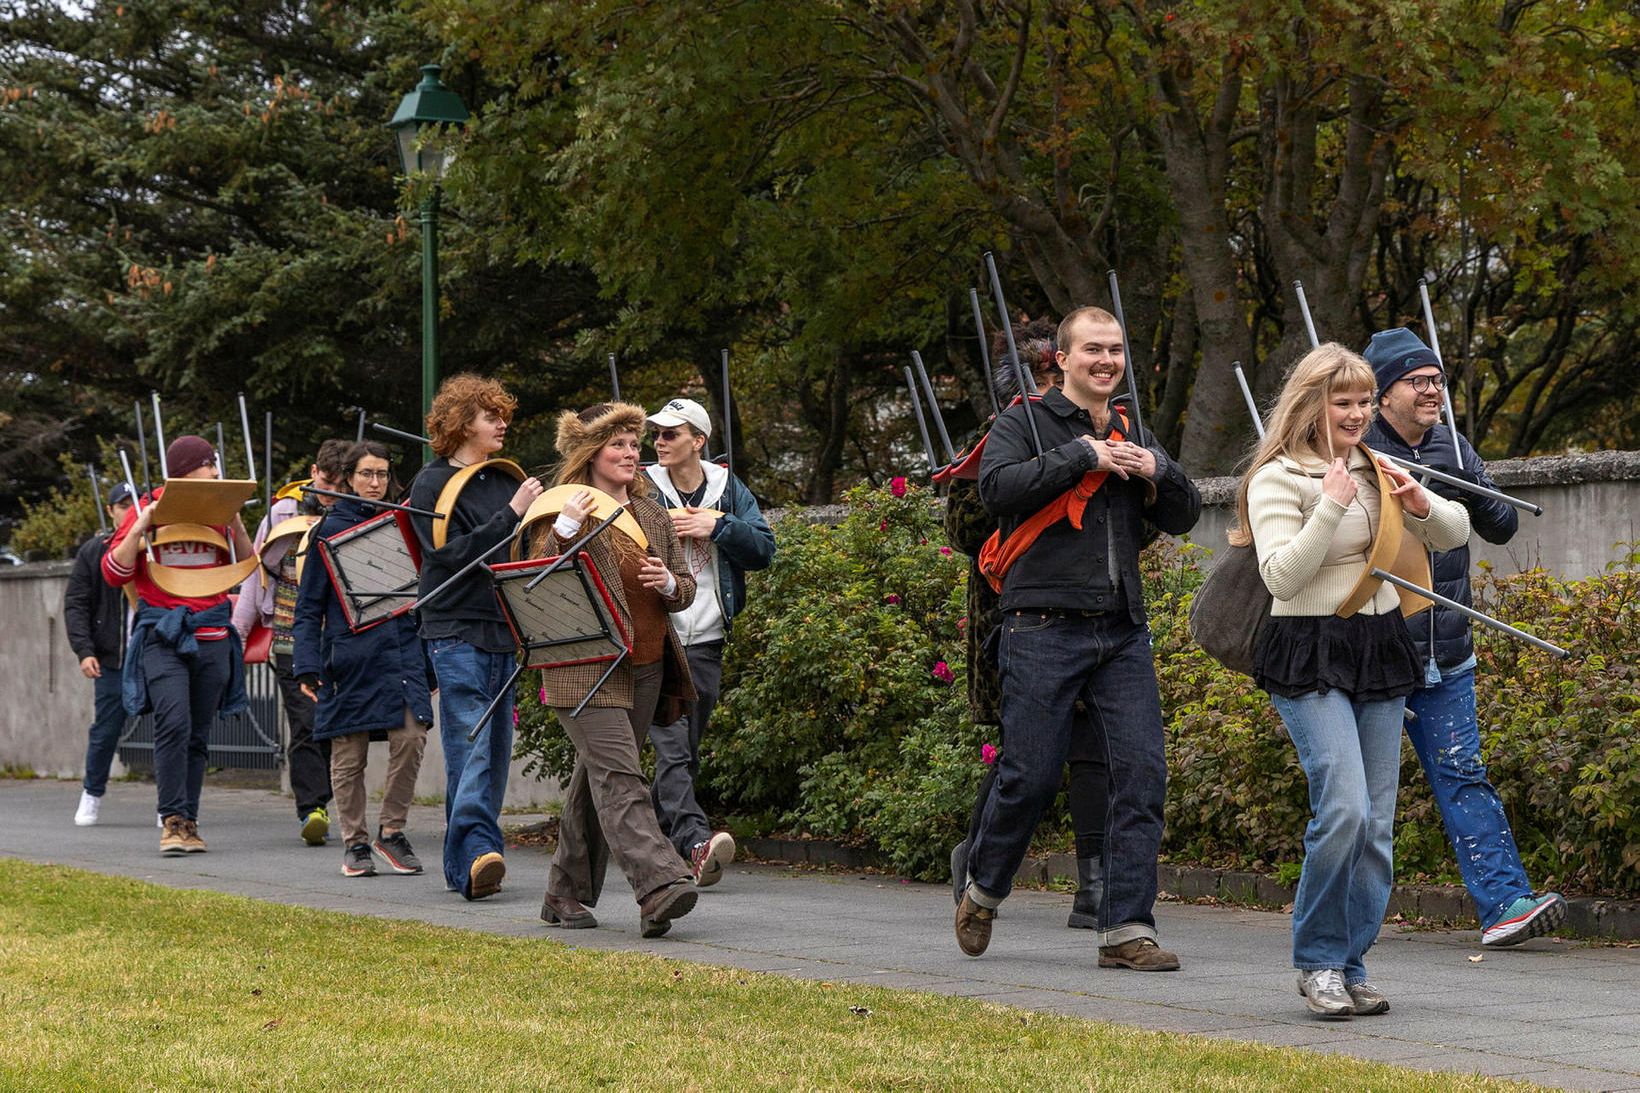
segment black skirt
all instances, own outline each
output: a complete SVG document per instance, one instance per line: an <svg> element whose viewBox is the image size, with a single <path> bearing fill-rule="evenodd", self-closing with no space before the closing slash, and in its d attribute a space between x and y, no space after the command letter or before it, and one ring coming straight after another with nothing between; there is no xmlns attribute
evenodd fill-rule
<svg viewBox="0 0 1640 1093"><path fill-rule="evenodd" d="M1401 613L1394 611L1378 615L1358 614L1346 619L1335 616L1273 616L1260 631L1254 649L1254 679L1268 693L1292 699L1336 689L1359 701L1378 701L1410 695L1422 678L1417 651Z"/></svg>

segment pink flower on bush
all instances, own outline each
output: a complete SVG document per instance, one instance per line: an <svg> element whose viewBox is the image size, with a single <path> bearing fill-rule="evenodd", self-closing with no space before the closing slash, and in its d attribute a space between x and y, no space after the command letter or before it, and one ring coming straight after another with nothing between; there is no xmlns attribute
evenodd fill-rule
<svg viewBox="0 0 1640 1093"><path fill-rule="evenodd" d="M941 546L939 549L939 553L943 556L949 556L953 554L953 549L949 546Z"/></svg>
<svg viewBox="0 0 1640 1093"><path fill-rule="evenodd" d="M954 675L948 665L944 660L939 660L935 665L931 673L935 679L948 684L954 682Z"/></svg>
<svg viewBox="0 0 1640 1093"><path fill-rule="evenodd" d="M540 704L544 706L548 704L547 691L543 683L538 693L538 700Z"/></svg>
<svg viewBox="0 0 1640 1093"><path fill-rule="evenodd" d="M880 531L885 532L888 530L888 521L885 519L880 522L879 529Z"/></svg>
<svg viewBox="0 0 1640 1093"><path fill-rule="evenodd" d="M999 753L997 748L993 745L989 743L983 743L981 749L981 756L982 762L988 765L994 765Z"/></svg>
<svg viewBox="0 0 1640 1093"><path fill-rule="evenodd" d="M901 597L897 594L893 593L889 593L885 598L888 603L892 605L897 605L901 603Z"/></svg>
<svg viewBox="0 0 1640 1093"><path fill-rule="evenodd" d="M890 488L891 495L897 498L903 497L907 491L907 479L903 476L897 476L891 479Z"/></svg>
<svg viewBox="0 0 1640 1093"><path fill-rule="evenodd" d="M517 707L515 706L512 712L512 723L514 728L516 729L520 722L520 716Z"/></svg>

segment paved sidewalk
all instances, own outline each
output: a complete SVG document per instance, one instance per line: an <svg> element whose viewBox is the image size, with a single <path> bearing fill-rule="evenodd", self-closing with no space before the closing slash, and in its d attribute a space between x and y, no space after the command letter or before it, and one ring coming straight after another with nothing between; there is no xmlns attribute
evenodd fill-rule
<svg viewBox="0 0 1640 1093"><path fill-rule="evenodd" d="M0 856L63 864L178 887L224 891L276 902L558 941L589 949L623 950L815 979L927 991L1156 1029L1333 1052L1422 1069L1472 1071L1576 1089L1640 1090L1640 949L1593 947L1541 938L1513 950L1481 950L1473 932L1404 932L1388 927L1368 960L1374 980L1393 998L1391 1014L1336 1024L1309 1018L1294 988L1288 915L1163 903L1157 913L1163 939L1185 962L1181 973L1150 974L1098 969L1092 936L1064 927L1067 895L1021 891L1006 903L987 956L964 958L952 938L950 889L884 877L804 872L773 866L736 865L664 939L643 941L629 891L612 868L596 931L549 930L537 918L546 872L545 854L525 847L511 850L506 887L498 897L471 904L446 891L436 868L443 810L416 807L408 833L430 870L420 877L343 878L338 843L317 850L301 845L290 800L265 791L206 788L201 830L212 852L167 860L158 856L152 785L116 782L104 800L102 825L81 829L71 823L80 787L57 781L0 781Z"/></svg>

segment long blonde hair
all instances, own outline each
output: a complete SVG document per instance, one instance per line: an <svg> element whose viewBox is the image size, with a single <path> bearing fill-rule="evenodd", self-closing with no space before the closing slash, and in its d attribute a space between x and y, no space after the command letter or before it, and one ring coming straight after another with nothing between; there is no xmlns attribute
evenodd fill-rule
<svg viewBox="0 0 1640 1093"><path fill-rule="evenodd" d="M1338 343L1323 343L1298 360L1289 371L1266 426L1264 439L1258 443L1238 486L1236 497L1236 521L1227 535L1232 546L1246 546L1252 542L1247 501L1249 485L1254 474L1266 464L1282 456L1299 459L1315 451L1314 443L1325 427L1325 410L1328 401L1336 391L1374 391L1376 382L1372 367L1358 354Z"/></svg>

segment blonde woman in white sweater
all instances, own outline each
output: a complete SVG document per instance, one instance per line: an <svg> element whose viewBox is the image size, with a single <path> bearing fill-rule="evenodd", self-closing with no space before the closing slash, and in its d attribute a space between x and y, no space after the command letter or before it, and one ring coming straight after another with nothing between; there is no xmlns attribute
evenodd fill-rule
<svg viewBox="0 0 1640 1093"><path fill-rule="evenodd" d="M1305 857L1294 908L1294 966L1300 970L1299 990L1312 1012L1338 1018L1387 1012L1389 1000L1368 982L1363 957L1377 937L1393 883L1392 834L1404 700L1420 680L1420 665L1400 612L1398 591L1386 583L1347 619L1337 614L1363 574L1380 522L1380 495L1372 456L1361 443L1375 409L1373 370L1360 356L1337 344L1325 344L1308 353L1291 370L1238 495L1238 526L1230 533L1233 544L1254 544L1262 577L1273 598L1271 621L1261 631L1255 653L1255 679L1268 692L1287 728L1308 779L1312 816L1305 833ZM1392 464L1380 461L1404 518L1404 529L1430 549L1449 550L1467 541L1470 526L1465 508L1427 492Z"/></svg>

